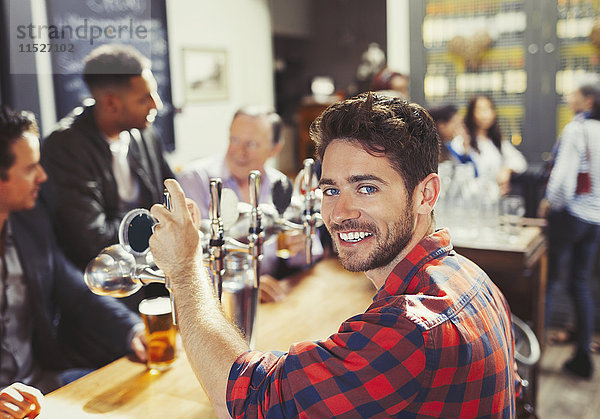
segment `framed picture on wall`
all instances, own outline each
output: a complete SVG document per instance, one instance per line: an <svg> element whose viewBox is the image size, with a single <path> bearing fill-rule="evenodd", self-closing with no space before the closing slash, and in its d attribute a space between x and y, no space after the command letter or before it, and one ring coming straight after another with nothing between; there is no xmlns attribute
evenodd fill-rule
<svg viewBox="0 0 600 419"><path fill-rule="evenodd" d="M229 94L228 81L228 74L227 51L223 49L212 49L187 47L182 49L185 97L186 102L195 102L211 100L222 100L227 99Z"/></svg>

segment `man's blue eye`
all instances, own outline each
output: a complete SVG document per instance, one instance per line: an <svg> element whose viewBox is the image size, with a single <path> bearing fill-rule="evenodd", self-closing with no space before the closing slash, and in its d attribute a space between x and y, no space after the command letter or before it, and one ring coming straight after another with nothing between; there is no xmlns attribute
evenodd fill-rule
<svg viewBox="0 0 600 419"><path fill-rule="evenodd" d="M376 192L377 191L376 187L372 186L363 186L359 188L359 192L366 194L371 194Z"/></svg>
<svg viewBox="0 0 600 419"><path fill-rule="evenodd" d="M328 188L323 191L323 193L324 195L329 196L333 196L339 194L339 190L338 190L334 188Z"/></svg>

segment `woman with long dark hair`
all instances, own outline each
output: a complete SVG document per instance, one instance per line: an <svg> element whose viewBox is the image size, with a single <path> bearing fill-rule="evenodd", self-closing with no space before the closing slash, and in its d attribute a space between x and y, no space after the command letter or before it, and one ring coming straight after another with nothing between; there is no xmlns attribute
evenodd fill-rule
<svg viewBox="0 0 600 419"><path fill-rule="evenodd" d="M547 312L552 308L552 299L560 274L566 272L568 292L573 301L575 310L575 320L576 350L574 355L564 366L566 370L580 377L589 378L593 375L593 364L590 357L592 338L594 327L594 302L589 284L600 241L600 82L597 78L583 83L568 98L569 105L577 114L564 128L560 139L557 156L548 181L546 196L551 208L549 219L549 258L547 304Z"/></svg>
<svg viewBox="0 0 600 419"><path fill-rule="evenodd" d="M452 142L452 148L461 154L468 154L474 163L478 176L496 180L503 195L508 193L510 189L510 178L512 173L523 173L527 168L527 163L523 155L507 140L503 139L498 122L495 105L488 96L476 96L470 100L464 121L469 139L457 138Z"/></svg>

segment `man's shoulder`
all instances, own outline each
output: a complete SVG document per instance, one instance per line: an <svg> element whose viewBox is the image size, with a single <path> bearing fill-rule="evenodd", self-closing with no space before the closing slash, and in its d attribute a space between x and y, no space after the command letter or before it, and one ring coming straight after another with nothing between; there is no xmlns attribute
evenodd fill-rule
<svg viewBox="0 0 600 419"><path fill-rule="evenodd" d="M390 304L401 306L403 316L427 329L431 329L448 320L465 308L478 293L483 291L485 282L490 280L484 271L473 262L452 250L424 263L414 274L414 278L410 282L407 292L395 295L390 300Z"/></svg>
<svg viewBox="0 0 600 419"><path fill-rule="evenodd" d="M153 145L162 145L162 141L159 132L155 129L153 125L149 125L149 126L142 130L135 128L131 129L130 132L134 138L140 138L144 141L152 144ZM137 134L135 133L139 133L139 137Z"/></svg>
<svg viewBox="0 0 600 419"><path fill-rule="evenodd" d="M51 227L51 222L47 211L42 202L38 200L34 208L27 210L17 211L10 214L11 225L24 226L33 231L42 234L46 233L46 229L52 230Z"/></svg>
<svg viewBox="0 0 600 419"><path fill-rule="evenodd" d="M448 307L443 315L449 318L456 316L461 317L465 315L464 311L474 310L478 311L489 305L491 300L502 304L493 306L507 308L506 299L484 270L474 262L464 256L453 251L443 259L443 263L429 269L428 273L431 282L439 291L440 295L444 295L448 300Z"/></svg>
<svg viewBox="0 0 600 419"><path fill-rule="evenodd" d="M29 210L18 211L10 214L11 231L21 250L27 253L27 257L31 257L40 256L40 254L55 249L55 243L54 233L50 219L46 209L39 199L35 207Z"/></svg>
<svg viewBox="0 0 600 419"><path fill-rule="evenodd" d="M194 160L184 166L178 176L183 178L196 176L205 177L220 177L224 175L223 170L224 160L222 156L218 155L216 156L209 156Z"/></svg>
<svg viewBox="0 0 600 419"><path fill-rule="evenodd" d="M83 140L92 136L100 134L95 126L91 113L91 108L77 107L66 116L59 121L50 135L44 140L43 147L47 148L50 147L73 146L77 144L81 144Z"/></svg>

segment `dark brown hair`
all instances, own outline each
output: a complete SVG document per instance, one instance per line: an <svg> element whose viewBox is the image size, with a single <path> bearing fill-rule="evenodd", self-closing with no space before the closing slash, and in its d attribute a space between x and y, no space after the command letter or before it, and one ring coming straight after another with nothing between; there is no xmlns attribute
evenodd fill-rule
<svg viewBox="0 0 600 419"><path fill-rule="evenodd" d="M457 106L453 104L446 104L444 105L440 105L429 108L428 111L430 115L436 123L447 123L457 114L458 110Z"/></svg>
<svg viewBox="0 0 600 419"><path fill-rule="evenodd" d="M371 155L388 157L391 165L403 178L408 192L412 194L416 186L431 173L437 173L439 150L439 138L435 124L425 109L416 104L407 102L402 99L376 95L371 92L331 105L312 123L310 130L310 136L315 143L317 158L322 161L326 149L333 140L357 141Z"/></svg>
<svg viewBox="0 0 600 419"><path fill-rule="evenodd" d="M488 101L496 114L496 118L491 126L487 131L487 135L492 141L499 151L501 148L502 134L500 128L496 111L496 106L490 97L483 95L473 97L469 102L467 108L466 115L464 120L467 131L470 137L470 146L478 152L479 150L477 143L477 132L478 128L476 123L474 114L477 101L482 99Z"/></svg>
<svg viewBox="0 0 600 419"><path fill-rule="evenodd" d="M592 108L586 118L600 120L600 82L599 84L596 78L594 81L586 81L580 84L578 88L582 95L586 97L592 97L594 102Z"/></svg>
<svg viewBox="0 0 600 419"><path fill-rule="evenodd" d="M14 163L16 158L11 149L12 145L23 136L24 132L31 132L39 136L38 127L33 113L27 111L17 112L2 104L0 107L0 179L5 181L8 180L8 171Z"/></svg>
<svg viewBox="0 0 600 419"><path fill-rule="evenodd" d="M150 68L150 61L132 46L117 44L106 44L93 49L84 60L83 79L90 91L97 89L102 89L110 87L125 88L129 87L131 77L140 76L144 70Z"/></svg>

